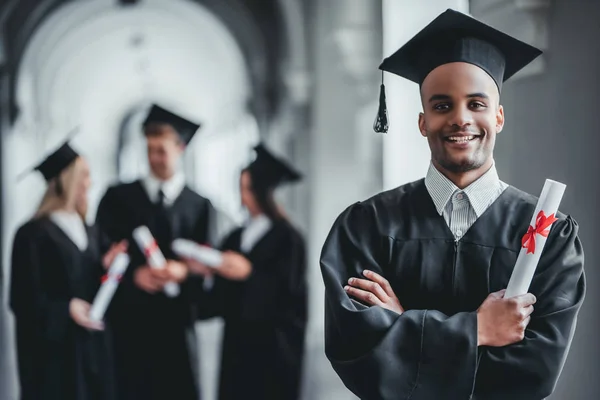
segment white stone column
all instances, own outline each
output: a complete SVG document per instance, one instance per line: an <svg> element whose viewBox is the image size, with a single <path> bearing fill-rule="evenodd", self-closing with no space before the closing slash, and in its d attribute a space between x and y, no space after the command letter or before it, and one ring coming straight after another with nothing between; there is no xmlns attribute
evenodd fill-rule
<svg viewBox="0 0 600 400"><path fill-rule="evenodd" d="M383 141L384 179L384 188L389 189L421 178L425 175L430 159L430 152L426 139L421 136L418 127L418 115L422 110L418 85L405 79L386 72L384 78L390 127L388 132ZM442 12L449 8L468 13L468 0L430 0L426 2L408 1L383 0L383 51L386 58L399 48Z"/></svg>

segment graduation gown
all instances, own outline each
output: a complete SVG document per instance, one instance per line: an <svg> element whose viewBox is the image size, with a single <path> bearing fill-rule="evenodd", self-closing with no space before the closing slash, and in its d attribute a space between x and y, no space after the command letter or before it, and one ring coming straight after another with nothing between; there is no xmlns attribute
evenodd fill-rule
<svg viewBox="0 0 600 400"><path fill-rule="evenodd" d="M274 221L271 228L247 254L240 250L242 229L235 230L226 238L222 246L222 250L231 250L241 253L252 263L253 270L247 281L231 281L216 277L213 289L213 298L203 304L219 308L218 312L225 321L220 371L219 400L257 399L266 400L293 400L299 398L307 314L306 256L304 242L300 234L286 220Z"/></svg>
<svg viewBox="0 0 600 400"><path fill-rule="evenodd" d="M96 220L98 225L113 241L128 240L131 264L120 285L107 312L108 319L113 323L114 339L120 395L125 400L145 400L175 398L183 400L199 398L199 377L195 329L197 292L202 290L202 280L197 277L190 277L180 285L181 294L174 298L169 298L164 293L150 294L138 288L133 281L133 272L139 267L148 263L132 237L133 229L145 224L156 239L166 259L177 259L171 248L171 242L178 237L202 243L209 241L209 218L212 208L210 202L193 191L186 186L172 204L163 212L150 200L140 180L131 183L121 184L109 188L99 204Z"/></svg>
<svg viewBox="0 0 600 400"><path fill-rule="evenodd" d="M61 229L46 216L28 222L19 228L15 236L12 253L12 269L10 295L10 305L15 317L18 367L22 400L115 400L115 384L112 367L109 326L105 326L105 331L93 332L77 325L69 315L70 299L79 298L91 303L100 285L103 272L98 232L88 227L88 248L82 252Z"/></svg>
<svg viewBox="0 0 600 400"><path fill-rule="evenodd" d="M565 360L576 324L576 318L584 298L583 250L578 237L578 225L571 217L558 213L559 220L553 225L530 289L538 299L523 341L504 347L477 347L477 310L489 293L506 288L536 204L536 198L509 186L477 220L461 239L456 241L442 216L438 214L422 179L348 207L336 220L322 250L320 263L326 291L325 351L332 365L346 386L361 399L523 399L543 399L553 391ZM366 268L386 277L406 312L400 315L377 306L368 307L350 298L343 289L350 277L360 277Z"/></svg>

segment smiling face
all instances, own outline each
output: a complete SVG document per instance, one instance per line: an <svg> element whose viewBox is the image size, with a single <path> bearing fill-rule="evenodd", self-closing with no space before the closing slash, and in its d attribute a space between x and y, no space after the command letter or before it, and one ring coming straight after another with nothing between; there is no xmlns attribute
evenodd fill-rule
<svg viewBox="0 0 600 400"><path fill-rule="evenodd" d="M496 134L501 131L504 123L503 107L499 105L499 91L493 79L482 68L463 62L454 62L437 67L426 77L421 87L421 98L424 112L419 115L419 127L421 134L427 138L432 156L432 161L438 170L447 175L458 175L475 172L480 176L492 165Z"/></svg>
<svg viewBox="0 0 600 400"><path fill-rule="evenodd" d="M168 180L175 174L179 161L183 154L185 147L180 138L172 126L165 124L151 124L145 130L145 134L147 141L147 151L150 170L154 176L162 180Z"/></svg>

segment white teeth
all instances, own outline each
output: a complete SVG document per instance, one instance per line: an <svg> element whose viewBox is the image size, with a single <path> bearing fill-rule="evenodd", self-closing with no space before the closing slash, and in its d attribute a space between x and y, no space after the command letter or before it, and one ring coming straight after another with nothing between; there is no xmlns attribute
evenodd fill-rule
<svg viewBox="0 0 600 400"><path fill-rule="evenodd" d="M472 135L470 136L456 136L448 137L447 139L454 142L458 143L462 143L470 141L474 139L476 137Z"/></svg>

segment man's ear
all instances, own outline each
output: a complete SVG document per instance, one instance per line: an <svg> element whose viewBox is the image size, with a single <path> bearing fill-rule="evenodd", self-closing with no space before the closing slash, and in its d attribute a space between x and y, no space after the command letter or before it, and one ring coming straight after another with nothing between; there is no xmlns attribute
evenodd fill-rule
<svg viewBox="0 0 600 400"><path fill-rule="evenodd" d="M422 113L419 113L418 122L419 130L424 138L425 137L427 136L426 124L425 121L424 113L420 112Z"/></svg>
<svg viewBox="0 0 600 400"><path fill-rule="evenodd" d="M498 110L496 114L496 133L500 133L502 131L504 124L505 121L503 107L502 105L499 105Z"/></svg>

